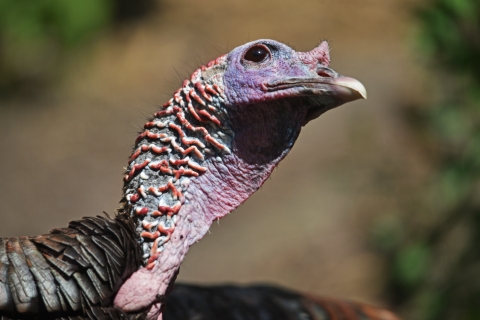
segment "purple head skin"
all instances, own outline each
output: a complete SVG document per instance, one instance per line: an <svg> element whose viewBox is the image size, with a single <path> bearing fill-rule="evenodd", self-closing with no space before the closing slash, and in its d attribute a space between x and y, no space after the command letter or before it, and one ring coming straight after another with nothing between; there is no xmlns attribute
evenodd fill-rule
<svg viewBox="0 0 480 320"><path fill-rule="evenodd" d="M328 67L330 62L328 42L323 42L316 48L309 52L297 52L282 43L270 40L260 40L235 48L228 56L228 68L225 73L226 95L230 104L237 107L244 105L253 105L262 102L294 97L309 97L313 99L302 99L301 105L309 109L303 125L328 110L347 102L361 98L366 98L366 90L360 82L354 79L341 76L336 72ZM245 54L250 51L265 52L265 58L259 62L255 62L245 59Z"/></svg>
<svg viewBox="0 0 480 320"><path fill-rule="evenodd" d="M310 52L297 52L284 44L271 40L258 40L238 47L197 70L193 74L145 127L145 131L139 136L125 179L125 193L122 210L130 214L138 226L139 242L144 252L145 266L133 274L120 289L115 299L115 305L128 312L149 309L149 319L161 319L163 297L173 282L188 248L203 237L213 222L234 210L260 187L290 150L304 125L328 110L347 102L366 97L366 90L358 80L341 76L329 67L330 60L328 44L324 42Z"/></svg>

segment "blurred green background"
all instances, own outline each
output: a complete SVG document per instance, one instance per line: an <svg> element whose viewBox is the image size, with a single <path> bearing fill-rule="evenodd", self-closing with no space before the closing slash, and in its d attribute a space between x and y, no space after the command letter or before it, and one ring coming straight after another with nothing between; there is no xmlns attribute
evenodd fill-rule
<svg viewBox="0 0 480 320"><path fill-rule="evenodd" d="M288 43L298 50L309 50L323 39L331 41L333 68L366 84L370 99L356 102L327 113L305 128L295 148L260 191L227 218L190 251L180 273L180 280L200 283L243 282L268 282L318 294L343 297L392 308L406 319L480 319L480 183L480 3L475 0L365 0L361 5L345 0L303 1L252 1L94 0L72 1L46 0L0 0L0 198L1 236L36 235L81 216L114 211L121 192L122 167L126 165L133 139L146 117L154 112L195 68L238 45L259 38L271 38Z"/></svg>

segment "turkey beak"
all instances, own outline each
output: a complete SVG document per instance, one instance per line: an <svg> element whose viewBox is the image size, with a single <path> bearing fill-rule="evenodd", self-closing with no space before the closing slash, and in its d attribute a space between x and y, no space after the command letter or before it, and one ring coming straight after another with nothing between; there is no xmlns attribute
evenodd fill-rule
<svg viewBox="0 0 480 320"><path fill-rule="evenodd" d="M356 79L339 75L333 70L324 66L319 66L316 71L316 75L312 77L293 77L277 79L263 84L263 90L272 92L278 96L278 92L282 92L281 96L289 95L292 96L303 96L316 97L319 99L309 107L304 124L305 124L321 115L322 113L346 103L359 99L367 99L367 94L364 85Z"/></svg>
<svg viewBox="0 0 480 320"><path fill-rule="evenodd" d="M304 124L316 118L328 110L349 102L359 99L367 99L367 94L366 89L361 82L353 78L342 76L331 69L322 67L317 70L318 78L314 78L312 81L325 88L327 88L328 95L334 98L332 104L327 107L322 106L313 108L308 111ZM319 94L322 95L323 91Z"/></svg>
<svg viewBox="0 0 480 320"><path fill-rule="evenodd" d="M357 80L353 78L342 76L337 73L333 70L327 67L322 66L318 67L316 72L319 77L319 82L325 84L329 86L333 96L335 96L342 104L359 99L367 99L367 94L366 89L362 83Z"/></svg>
<svg viewBox="0 0 480 320"><path fill-rule="evenodd" d="M359 81L353 78L340 76L331 81L330 83L332 86L331 88L337 98L341 100L342 104L359 99L367 99L367 94L366 89L363 84Z"/></svg>

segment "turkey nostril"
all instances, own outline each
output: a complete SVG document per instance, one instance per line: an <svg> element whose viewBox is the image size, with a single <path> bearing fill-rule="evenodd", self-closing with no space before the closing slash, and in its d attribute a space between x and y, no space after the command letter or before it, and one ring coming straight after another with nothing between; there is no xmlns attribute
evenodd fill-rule
<svg viewBox="0 0 480 320"><path fill-rule="evenodd" d="M331 78L332 76L331 74L324 70L319 70L318 69L317 74L322 77L327 77Z"/></svg>

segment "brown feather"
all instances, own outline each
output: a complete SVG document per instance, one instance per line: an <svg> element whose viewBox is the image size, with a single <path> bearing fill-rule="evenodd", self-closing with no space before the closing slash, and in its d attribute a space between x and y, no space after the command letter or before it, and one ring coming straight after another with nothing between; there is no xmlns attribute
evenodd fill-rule
<svg viewBox="0 0 480 320"><path fill-rule="evenodd" d="M50 271L50 267L43 256L29 239L25 238L20 238L20 245L25 255L30 272L32 273L36 281L37 287L39 290L40 296L48 312L55 312L61 310L60 302L57 296L57 290L54 278Z"/></svg>
<svg viewBox="0 0 480 320"><path fill-rule="evenodd" d="M9 238L7 242L6 251L9 260L8 277L9 285L16 308L19 313L33 313L38 312L39 308L38 299L38 293L33 276L30 271L24 253L19 244L19 238Z"/></svg>

